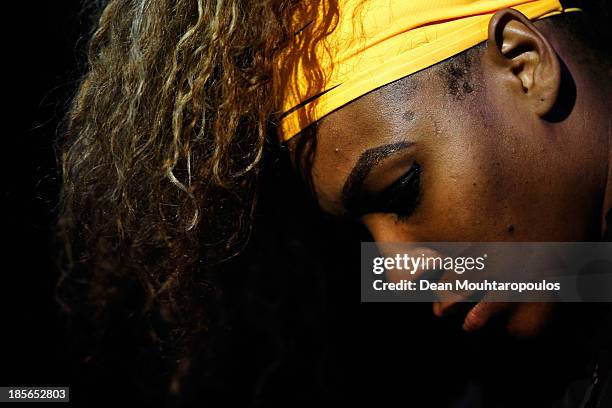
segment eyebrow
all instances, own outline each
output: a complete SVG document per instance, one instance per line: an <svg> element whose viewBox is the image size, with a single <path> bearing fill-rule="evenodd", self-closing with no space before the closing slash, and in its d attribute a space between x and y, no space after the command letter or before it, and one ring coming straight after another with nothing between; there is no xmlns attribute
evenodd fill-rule
<svg viewBox="0 0 612 408"><path fill-rule="evenodd" d="M414 145L413 142L405 141L384 145L369 149L363 152L347 178L343 186L341 197L342 204L345 210L350 213L354 208L358 207L359 202L363 194L363 185L365 180L373 168L379 164L385 159L390 156L406 149Z"/></svg>

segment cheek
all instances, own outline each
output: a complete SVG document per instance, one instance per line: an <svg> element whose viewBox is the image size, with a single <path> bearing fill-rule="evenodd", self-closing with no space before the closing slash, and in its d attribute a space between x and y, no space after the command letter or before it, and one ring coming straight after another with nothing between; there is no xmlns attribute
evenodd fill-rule
<svg viewBox="0 0 612 408"><path fill-rule="evenodd" d="M438 135L426 143L422 152L423 171L421 204L418 212L409 222L410 228L419 233L423 240L442 241L504 241L517 239L525 240L534 232L518 226L535 225L539 222L534 202L543 202L537 180L539 176L532 166L532 160L522 162L515 158L524 154L517 151L514 143L499 132L483 126L483 121L476 118L464 117L459 121L447 122L446 126L436 125Z"/></svg>
<svg viewBox="0 0 612 408"><path fill-rule="evenodd" d="M474 143L468 138L455 132L454 139L436 149L437 153L425 160L422 187L421 211L415 221L427 239L439 241L475 241L496 240L508 234L507 212L509 207L507 193L514 189L513 174L505 174L496 153Z"/></svg>
<svg viewBox="0 0 612 408"><path fill-rule="evenodd" d="M586 183L570 173L564 165L565 161L536 143L537 136L520 132L508 133L483 127L482 122L464 121L465 126L458 125L453 129L445 129L444 135L433 140L423 152L422 198L419 210L406 225L424 241L567 241L592 239L591 216L593 205L587 198L594 195L588 191Z"/></svg>

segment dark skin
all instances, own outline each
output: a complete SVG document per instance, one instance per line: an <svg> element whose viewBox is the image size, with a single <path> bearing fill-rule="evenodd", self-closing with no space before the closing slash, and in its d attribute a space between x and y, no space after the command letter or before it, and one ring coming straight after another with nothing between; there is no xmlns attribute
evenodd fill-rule
<svg viewBox="0 0 612 408"><path fill-rule="evenodd" d="M544 21L533 23L514 9L498 11L490 22L487 46L474 63L474 86L461 98L449 91L448 84L437 67L432 67L361 97L327 116L319 122L316 150L312 170L313 183L320 207L330 214L355 218L366 227L376 242L505 241L598 241L603 233L605 213L612 205L612 153L610 107L606 102L610 91L610 70L589 63ZM480 302L466 313L463 328L468 331L478 330L495 316L504 317L508 332L520 336L530 336L542 331L554 305L546 303L494 303ZM572 108L558 120L549 119L562 101L562 63L571 73L577 92ZM419 180L418 199L407 192L395 203L387 207L377 197L392 201L398 184L409 184L416 176ZM458 307L452 303L435 303L434 314L441 316ZM296 140L290 140L289 149L294 152Z"/></svg>

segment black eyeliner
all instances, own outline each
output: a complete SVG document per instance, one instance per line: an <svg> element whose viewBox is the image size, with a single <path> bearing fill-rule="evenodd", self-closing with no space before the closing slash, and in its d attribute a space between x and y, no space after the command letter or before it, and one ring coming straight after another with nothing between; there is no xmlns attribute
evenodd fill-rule
<svg viewBox="0 0 612 408"><path fill-rule="evenodd" d="M355 207L347 211L354 217L358 217L370 213L394 213L401 217L407 217L414 211L419 197L421 166L415 161L407 172L382 191L378 193L364 193L357 202Z"/></svg>

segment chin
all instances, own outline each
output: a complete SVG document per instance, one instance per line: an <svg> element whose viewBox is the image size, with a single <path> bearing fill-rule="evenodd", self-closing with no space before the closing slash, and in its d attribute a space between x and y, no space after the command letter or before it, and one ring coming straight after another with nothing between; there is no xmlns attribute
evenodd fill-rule
<svg viewBox="0 0 612 408"><path fill-rule="evenodd" d="M515 310L509 316L506 326L507 332L513 336L520 338L529 338L538 336L544 332L551 318L554 308L554 304L550 303L522 303L517 305Z"/></svg>

